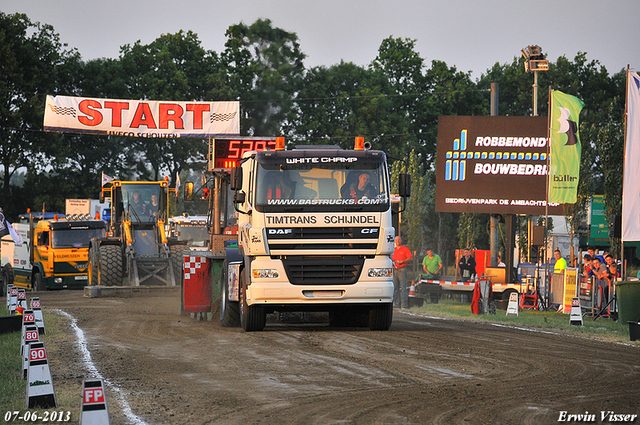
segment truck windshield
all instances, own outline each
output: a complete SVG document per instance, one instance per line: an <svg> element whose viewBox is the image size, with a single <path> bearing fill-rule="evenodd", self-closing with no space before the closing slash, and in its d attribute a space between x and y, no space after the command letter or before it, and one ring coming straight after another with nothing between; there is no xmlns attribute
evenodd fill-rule
<svg viewBox="0 0 640 425"><path fill-rule="evenodd" d="M256 176L255 205L258 211L265 212L365 211L384 211L389 208L390 198L385 163L378 161L356 161L334 162L322 162L323 158L304 158L305 161L283 161L278 163L273 161L258 163Z"/></svg>
<svg viewBox="0 0 640 425"><path fill-rule="evenodd" d="M103 237L105 234L105 228L84 228L82 229L56 229L52 230L52 248L88 248L91 239L97 237Z"/></svg>
<svg viewBox="0 0 640 425"><path fill-rule="evenodd" d="M156 184L122 184L122 195L124 210L128 214L132 222L138 222L147 223L156 221L157 213L162 214L163 210L161 205L160 186Z"/></svg>

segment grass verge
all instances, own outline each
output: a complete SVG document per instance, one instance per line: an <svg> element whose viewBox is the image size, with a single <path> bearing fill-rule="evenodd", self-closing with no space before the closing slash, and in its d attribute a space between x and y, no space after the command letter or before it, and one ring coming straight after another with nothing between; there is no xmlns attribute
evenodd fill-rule
<svg viewBox="0 0 640 425"><path fill-rule="evenodd" d="M22 358L20 354L21 342L21 332L14 332L0 335L0 411L3 415L9 411L17 411L23 413L28 410L33 411L37 409L27 409L26 381L23 377L23 371ZM71 421L78 421L81 396L82 380L71 383L54 375L52 370L53 384L58 407L54 409L45 409L51 411L71 411ZM47 356L51 358L51 354L57 344L68 337L62 330L64 318L54 314L48 313L45 308L43 312L46 328L46 334L41 336L40 340L45 342L47 350ZM0 307L0 316L5 316L9 314L4 301ZM55 359L55 361L63 361L63 359Z"/></svg>
<svg viewBox="0 0 640 425"><path fill-rule="evenodd" d="M432 316L463 320L504 324L505 325L560 332L595 338L608 341L624 342L640 345L640 341L630 342L629 337L629 329L627 323L622 324L608 318L599 318L594 321L592 317L583 316L583 326L570 325L569 314L558 313L553 311L520 310L518 316L506 316L506 310L497 310L496 315L476 315L471 312L470 304L447 300L441 300L436 304L425 303L422 307L415 307L409 310Z"/></svg>

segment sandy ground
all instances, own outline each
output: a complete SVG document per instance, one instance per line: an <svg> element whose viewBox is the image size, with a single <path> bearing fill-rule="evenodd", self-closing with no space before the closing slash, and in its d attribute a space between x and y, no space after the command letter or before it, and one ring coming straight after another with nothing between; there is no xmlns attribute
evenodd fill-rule
<svg viewBox="0 0 640 425"><path fill-rule="evenodd" d="M640 351L637 346L605 342L546 332L535 332L489 324L432 318L396 310L390 331L373 333L366 328L331 328L325 323L305 324L269 322L263 332L246 333L239 328L222 328L216 321L198 321L180 313L180 293L147 296L85 298L80 291L40 292L43 308L69 314L81 330L96 371L91 370L78 347L78 335L65 315L63 333L48 350L54 383L81 386L82 378L98 373L107 381L111 423L182 424L489 424L556 424L562 415L595 414L596 423L602 423L601 412L640 415Z"/></svg>

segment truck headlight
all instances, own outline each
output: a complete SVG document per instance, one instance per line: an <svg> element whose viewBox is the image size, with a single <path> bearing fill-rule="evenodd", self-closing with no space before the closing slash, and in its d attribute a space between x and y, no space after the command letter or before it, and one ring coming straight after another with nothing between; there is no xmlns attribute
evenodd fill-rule
<svg viewBox="0 0 640 425"><path fill-rule="evenodd" d="M62 279L61 277L58 277L54 278L54 283L58 284L61 283L62 283Z"/></svg>
<svg viewBox="0 0 640 425"><path fill-rule="evenodd" d="M252 273L254 278L278 278L279 276L278 271L274 269L254 269Z"/></svg>
<svg viewBox="0 0 640 425"><path fill-rule="evenodd" d="M393 272L392 268L370 268L368 271L368 277L374 278L381 277L391 277L393 276Z"/></svg>

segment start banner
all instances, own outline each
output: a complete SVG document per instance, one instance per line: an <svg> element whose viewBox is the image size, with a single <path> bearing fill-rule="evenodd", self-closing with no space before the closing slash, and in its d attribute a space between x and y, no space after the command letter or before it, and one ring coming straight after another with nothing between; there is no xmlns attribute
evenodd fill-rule
<svg viewBox="0 0 640 425"><path fill-rule="evenodd" d="M239 101L217 102L160 101L107 99L47 95L44 117L44 130L49 131L150 138L174 138L183 137L202 138L211 136L236 135L240 132Z"/></svg>

